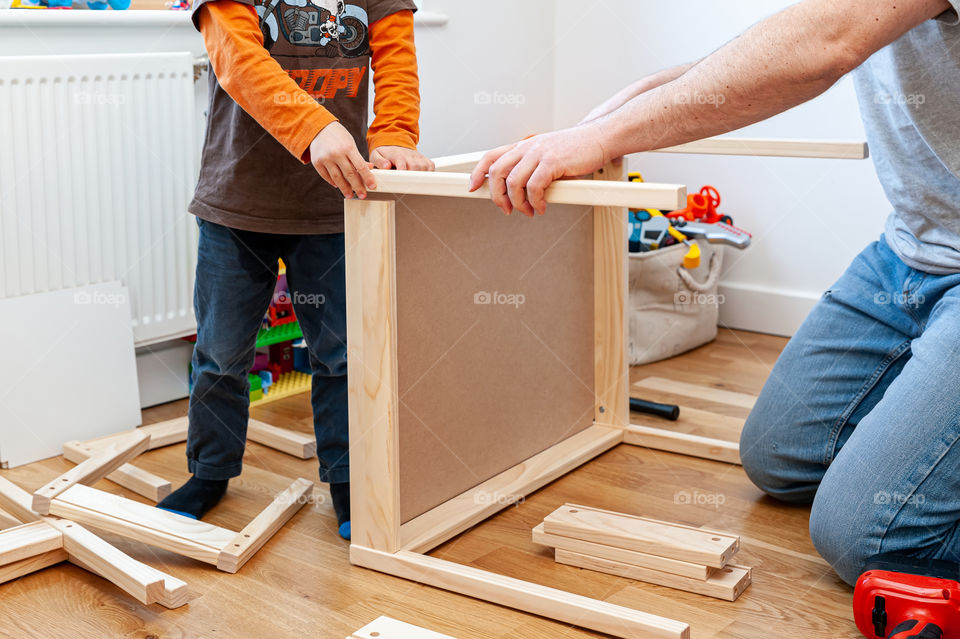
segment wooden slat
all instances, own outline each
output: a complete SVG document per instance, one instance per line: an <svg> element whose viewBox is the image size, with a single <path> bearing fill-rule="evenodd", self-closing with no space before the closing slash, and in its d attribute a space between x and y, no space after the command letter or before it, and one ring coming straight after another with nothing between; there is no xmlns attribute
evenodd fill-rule
<svg viewBox="0 0 960 639"><path fill-rule="evenodd" d="M32 507L34 511L43 514L48 514L51 500L76 484L92 484L102 479L128 461L148 449L151 436L134 431L124 438L115 440L92 456L35 491L33 495Z"/></svg>
<svg viewBox="0 0 960 639"><path fill-rule="evenodd" d="M222 548L236 537L236 532L182 516L147 505L81 485L76 485L51 502L51 514L100 529L202 561L216 565Z"/></svg>
<svg viewBox="0 0 960 639"><path fill-rule="evenodd" d="M3 530L17 526L23 523L17 518L12 515L1 509L0 510L0 530Z"/></svg>
<svg viewBox="0 0 960 639"><path fill-rule="evenodd" d="M670 431L664 428L654 428L636 425L629 425L624 433L624 443L659 450L677 453L734 464L741 464L738 443L703 437Z"/></svg>
<svg viewBox="0 0 960 639"><path fill-rule="evenodd" d="M170 575L157 571L163 580L163 588L161 596L155 602L169 609L175 609L189 602L190 597L187 583ZM86 564L77 555L68 555L67 559L71 563L90 572L99 576L103 577L94 566Z"/></svg>
<svg viewBox="0 0 960 639"><path fill-rule="evenodd" d="M756 401L756 396L738 392L726 390L657 377L647 377L634 383L633 387L641 390L646 389L683 395L717 403L730 405L748 409L752 409Z"/></svg>
<svg viewBox="0 0 960 639"><path fill-rule="evenodd" d="M544 530L548 533L621 548L719 568L724 567L739 549L739 537L646 518L601 510L573 504L565 504L546 517L544 521Z"/></svg>
<svg viewBox="0 0 960 639"><path fill-rule="evenodd" d="M187 438L189 421L187 417L182 417L140 427L136 431L147 433L151 438L150 450L181 443L185 442Z"/></svg>
<svg viewBox="0 0 960 639"><path fill-rule="evenodd" d="M628 426L630 417L628 401L629 371L627 357L628 330L627 311L628 282L627 227L627 209L615 206L606 207L598 206L594 208L594 285L595 391L596 397L595 422L621 428ZM618 165L610 164L594 174L594 182L598 184L605 182L623 183L624 164Z"/></svg>
<svg viewBox="0 0 960 639"><path fill-rule="evenodd" d="M171 482L130 463L125 463L105 477L107 479L156 503L169 495L172 490ZM98 450L93 446L79 441L72 441L64 444L63 449L63 456L69 461L80 464L94 454Z"/></svg>
<svg viewBox="0 0 960 639"><path fill-rule="evenodd" d="M0 532L0 565L15 563L33 556L56 550L62 547L63 543L61 533L41 521L20 525Z"/></svg>
<svg viewBox="0 0 960 639"><path fill-rule="evenodd" d="M620 443L622 438L622 430L615 428L596 425L586 429L516 466L402 525L401 530L401 542L403 549L415 552L425 552L475 525L518 500Z"/></svg>
<svg viewBox="0 0 960 639"><path fill-rule="evenodd" d="M487 601L622 638L643 637L669 639L690 639L690 630L688 624L601 601L420 554L404 551L391 554L351 544L350 558L352 563L418 582Z"/></svg>
<svg viewBox="0 0 960 639"><path fill-rule="evenodd" d="M64 445L64 456L76 463L81 453L91 456L92 452L112 443L132 433L143 433L152 435L148 450L185 442L188 431L188 418L183 417L140 427L136 429L83 442L69 442ZM251 418L248 424L248 439L303 459L316 457L316 442L314 437L273 426ZM159 501L170 493L170 483L132 465L124 465L107 478L154 501Z"/></svg>
<svg viewBox="0 0 960 639"><path fill-rule="evenodd" d="M635 411L631 411L631 424L656 428L730 442L739 442L745 421L743 417L734 417L707 410L691 407L684 404L679 404L680 413L677 421L669 421L661 418Z"/></svg>
<svg viewBox="0 0 960 639"><path fill-rule="evenodd" d="M348 200L345 205L346 279L351 284L347 288L347 321L350 338L348 353L348 391L351 452L351 525L353 542L367 547L388 552L396 551L400 544L399 456L397 362L395 219L395 202Z"/></svg>
<svg viewBox="0 0 960 639"><path fill-rule="evenodd" d="M481 151L433 158L436 171L445 172L453 172L470 173L478 163L485 152Z"/></svg>
<svg viewBox="0 0 960 639"><path fill-rule="evenodd" d="M68 557L66 551L59 549L30 557L11 564L0 566L0 583L4 583L61 562L66 561Z"/></svg>
<svg viewBox="0 0 960 639"><path fill-rule="evenodd" d="M686 206L686 186L670 184L616 182L595 182L591 180L562 180L553 183L545 192L547 202L562 204L676 210ZM487 183L473 193L467 191L470 174L462 173L408 171L393 171L373 169L373 173L379 187L375 191L379 193L408 194L477 199L490 199L490 193Z"/></svg>
<svg viewBox="0 0 960 639"><path fill-rule="evenodd" d="M382 616L355 632L347 639L455 639L454 637L429 630L384 616Z"/></svg>
<svg viewBox="0 0 960 639"><path fill-rule="evenodd" d="M144 604L157 603L164 595L164 580L166 575L155 569L132 558L75 522L50 518L43 523L63 536L63 546L71 560L75 558L93 572L103 577Z"/></svg>
<svg viewBox="0 0 960 639"><path fill-rule="evenodd" d="M127 437L132 433L139 433L150 436L149 450L185 442L187 438L188 428L188 417L180 417L143 426L131 430L104 436L81 442L97 448L104 447Z"/></svg>
<svg viewBox="0 0 960 639"><path fill-rule="evenodd" d="M247 434L247 439L302 459L308 459L316 456L316 450L317 446L315 437L287 429L274 426L251 418L248 423Z"/></svg>
<svg viewBox="0 0 960 639"><path fill-rule="evenodd" d="M650 569L682 576L693 579L706 580L714 569L707 566L614 547L562 536L547 533L542 523L533 529L532 540L538 544L600 558L613 560Z"/></svg>
<svg viewBox="0 0 960 639"><path fill-rule="evenodd" d="M557 548L556 553L556 562L580 568L587 569L721 599L728 601L735 601L751 582L751 569L741 566L729 565L712 573L706 580L695 579L620 562L582 554Z"/></svg>
<svg viewBox="0 0 960 639"><path fill-rule="evenodd" d="M660 153L706 154L749 156L861 160L869 158L869 148L867 142L852 140L829 140L728 137L724 136L708 138L685 144L650 151ZM484 151L434 158L437 171L470 171L482 158Z"/></svg>
<svg viewBox="0 0 960 639"><path fill-rule="evenodd" d="M172 576L166 575L164 579L164 589L162 597L156 602L169 609L174 609L184 605L189 601L190 597L187 583Z"/></svg>
<svg viewBox="0 0 960 639"><path fill-rule="evenodd" d="M313 482L303 478L299 478L273 500L271 504L260 513L224 547L217 562L217 568L234 574L307 502L308 494L313 489Z"/></svg>
<svg viewBox="0 0 960 639"><path fill-rule="evenodd" d="M661 153L709 154L726 155L834 159L862 160L869 157L868 144L862 141L776 139L722 137L715 137L680 145L656 150Z"/></svg>
<svg viewBox="0 0 960 639"><path fill-rule="evenodd" d="M0 507L20 521L26 523L34 521L38 521L42 518L33 510L32 503L33 499L32 495L0 475Z"/></svg>

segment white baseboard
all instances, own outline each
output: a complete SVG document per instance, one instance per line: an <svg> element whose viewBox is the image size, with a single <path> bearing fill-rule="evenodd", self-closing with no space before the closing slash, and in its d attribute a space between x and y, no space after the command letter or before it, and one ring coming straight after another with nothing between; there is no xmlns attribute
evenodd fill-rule
<svg viewBox="0 0 960 639"><path fill-rule="evenodd" d="M816 303L820 298L820 294L803 291L788 291L742 284L721 282L718 291L722 298L719 321L720 326L782 336L792 336Z"/></svg>
<svg viewBox="0 0 960 639"><path fill-rule="evenodd" d="M167 342L137 349L136 359L141 408L152 406L184 398L189 396L189 369L193 348L192 344L181 340L173 340Z"/></svg>

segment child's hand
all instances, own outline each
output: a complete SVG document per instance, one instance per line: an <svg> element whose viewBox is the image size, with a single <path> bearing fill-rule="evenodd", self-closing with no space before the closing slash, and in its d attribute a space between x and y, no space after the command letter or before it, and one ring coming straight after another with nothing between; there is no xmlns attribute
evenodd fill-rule
<svg viewBox="0 0 960 639"><path fill-rule="evenodd" d="M340 190L345 198L351 198L356 194L361 200L367 196L367 189L376 189L376 182L370 170L370 165L362 158L350 133L338 122L332 122L321 130L311 143L309 149L312 164L323 179Z"/></svg>
<svg viewBox="0 0 960 639"><path fill-rule="evenodd" d="M370 156L371 163L378 169L390 169L420 171L432 171L436 168L431 160L415 150L397 146L381 146L371 151Z"/></svg>

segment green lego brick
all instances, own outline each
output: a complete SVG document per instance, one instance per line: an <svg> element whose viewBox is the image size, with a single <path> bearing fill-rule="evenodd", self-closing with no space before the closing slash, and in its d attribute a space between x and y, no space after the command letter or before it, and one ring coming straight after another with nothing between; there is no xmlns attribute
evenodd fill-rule
<svg viewBox="0 0 960 639"><path fill-rule="evenodd" d="M262 389L262 380L259 375L252 374L248 374L248 379L250 384L250 388L251 392Z"/></svg>
<svg viewBox="0 0 960 639"><path fill-rule="evenodd" d="M302 332L297 321L281 325L266 329L261 329L258 334L256 344L257 347L263 347L282 342L298 339L302 338Z"/></svg>

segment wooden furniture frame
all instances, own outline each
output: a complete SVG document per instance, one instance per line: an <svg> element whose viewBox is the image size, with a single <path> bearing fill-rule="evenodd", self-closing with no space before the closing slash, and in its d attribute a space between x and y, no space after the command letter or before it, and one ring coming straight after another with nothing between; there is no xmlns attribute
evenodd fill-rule
<svg viewBox="0 0 960 639"><path fill-rule="evenodd" d="M242 530L237 532L78 484L64 492L51 502L50 513L55 515L212 564L224 572L235 573L307 502L307 493L313 489L313 482L302 478L294 481Z"/></svg>
<svg viewBox="0 0 960 639"><path fill-rule="evenodd" d="M239 532L220 527L89 487L76 482L44 504L51 515L83 525L87 525L214 565L224 572L235 573L308 501L313 488L313 481L301 478L294 481L246 526ZM18 520L27 522L43 520L46 514L35 511L36 494L32 496L0 476L0 507ZM76 474L73 469L52 482L56 486L66 477L73 478ZM117 462L115 457L101 459L104 468ZM85 565L96 565L99 560L88 554ZM91 477L104 476L104 472L97 473L88 468L86 474Z"/></svg>
<svg viewBox="0 0 960 639"><path fill-rule="evenodd" d="M590 180L557 182L547 192L547 202L593 206L594 348L594 424L516 466L490 478L405 523L401 521L399 466L396 256L395 229L398 208L395 200L353 200L346 202L346 220L351 454L352 543L350 553L351 563L621 637L658 637L680 639L690 637L688 624L431 557L424 553L492 515L507 504L483 498L486 494L524 496L624 441L624 433L629 423L626 309L627 281L626 207L676 209L685 201L686 189L680 185L630 184L623 182L622 167L607 166ZM489 197L484 189L467 195L467 174L375 172L380 193L432 195L450 199L444 202L455 205L458 198ZM490 203L490 215L501 215Z"/></svg>
<svg viewBox="0 0 960 639"><path fill-rule="evenodd" d="M33 497L33 510L44 515L49 514L51 501L76 484L91 484L103 478L148 448L151 436L136 430L115 439L71 469L35 491Z"/></svg>
<svg viewBox="0 0 960 639"><path fill-rule="evenodd" d="M67 560L107 579L144 604L159 603L169 608L179 607L187 601L187 584L132 558L80 525L85 524L212 564L224 572L235 573L309 500L314 482L301 478L294 481L246 526L237 532L94 489L86 485L117 473L123 478L135 476L143 480L145 473L125 463L154 444L167 445L186 437L186 420L182 418L100 439L92 444L68 444L82 459L77 465L30 494L0 476L0 542L0 583ZM256 423L262 432L275 436L270 425Z"/></svg>
<svg viewBox="0 0 960 639"><path fill-rule="evenodd" d="M402 521L398 381L397 215L407 214L396 206L406 194L442 197L453 207L467 198L489 198L488 187L467 193L468 174L483 154L471 153L435 160L438 173L375 171L379 193L372 200L349 200L345 206L350 417L352 527L351 562L375 570L620 637L689 638L687 624L435 558L424 554L513 503L483 498L490 495L525 496L619 444L642 445L739 464L738 448L734 443L630 425L626 352L627 247L625 207L675 210L685 206L685 186L623 183L623 166L606 166L590 180L559 181L547 190L547 202L592 205L594 242L594 418L591 426L452 497L408 521ZM741 139L724 137L666 149L661 152L846 159L865 159L869 153L864 142ZM491 204L490 215L500 214Z"/></svg>
<svg viewBox="0 0 960 639"><path fill-rule="evenodd" d="M68 461L81 465L92 457L104 454L105 450L117 445L132 436L148 436L146 447L136 453L185 442L188 430L188 418L182 417L83 442L71 441L64 443L63 454ZM250 440L302 459L308 459L316 456L316 441L314 437L268 424L251 418L248 423L247 436ZM107 479L156 503L171 493L172 487L169 481L130 463L122 463L119 467L108 469Z"/></svg>
<svg viewBox="0 0 960 639"><path fill-rule="evenodd" d="M4 528L0 533L0 584L64 561L68 561L108 580L143 604L157 603L168 608L180 607L188 602L188 588L186 583L134 559L75 522L67 519L40 515L32 510L32 496L7 480L0 478L0 503L10 513L4 512Z"/></svg>

